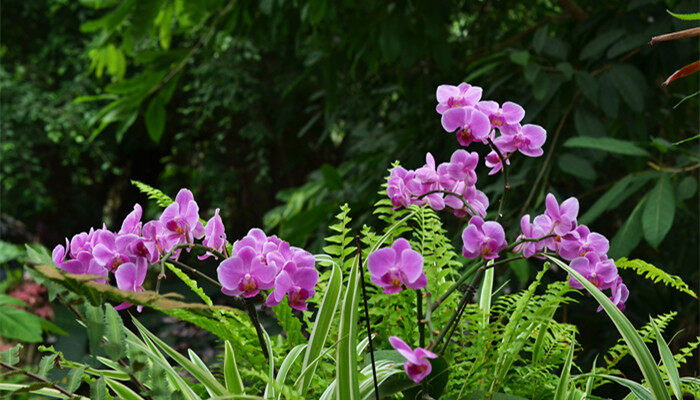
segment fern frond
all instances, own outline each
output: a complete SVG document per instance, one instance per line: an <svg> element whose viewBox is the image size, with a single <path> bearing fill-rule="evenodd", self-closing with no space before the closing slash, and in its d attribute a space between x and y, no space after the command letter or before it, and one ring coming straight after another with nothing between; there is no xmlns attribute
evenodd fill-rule
<svg viewBox="0 0 700 400"><path fill-rule="evenodd" d="M675 360L678 365L685 364L688 358L693 356L693 352L700 346L700 337L696 337L696 341L688 343L686 347L681 348L674 356Z"/></svg>
<svg viewBox="0 0 700 400"><path fill-rule="evenodd" d="M164 264L189 288L203 300L207 305L212 306L213 304L212 300L205 294L202 288L198 286L197 282L188 276L181 270L175 266L170 263Z"/></svg>
<svg viewBox="0 0 700 400"><path fill-rule="evenodd" d="M678 276L669 274L659 268L640 259L629 260L623 257L617 260L615 263L618 269L630 269L634 271L639 275L656 283L661 282L665 285L672 287L681 292L683 292L697 299L698 297L696 293Z"/></svg>
<svg viewBox="0 0 700 400"><path fill-rule="evenodd" d="M174 201L168 196L160 190L152 187L139 181L131 180L131 183L137 187L141 192L147 195L150 200L154 200L161 207L166 207Z"/></svg>
<svg viewBox="0 0 700 400"><path fill-rule="evenodd" d="M617 344L610 348L604 358L607 364L605 370L608 371L612 368L625 356L630 353L630 350L623 338L619 339ZM664 330L677 314L674 310L665 314L662 314L652 318L662 334ZM651 323L647 323L642 327L637 330L643 341L647 343L652 342L655 338L655 337Z"/></svg>

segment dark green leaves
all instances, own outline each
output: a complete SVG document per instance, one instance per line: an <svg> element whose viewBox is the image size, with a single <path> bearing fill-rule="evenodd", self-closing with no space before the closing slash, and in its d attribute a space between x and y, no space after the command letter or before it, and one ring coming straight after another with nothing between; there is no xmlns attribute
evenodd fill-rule
<svg viewBox="0 0 700 400"><path fill-rule="evenodd" d="M42 331L39 317L33 314L9 305L0 305L0 337L11 339L21 340L25 342L40 342L42 339Z"/></svg>
<svg viewBox="0 0 700 400"><path fill-rule="evenodd" d="M579 55L579 60L585 60L599 55L619 38L625 34L625 31L621 29L613 29L599 35L589 42L581 51Z"/></svg>
<svg viewBox="0 0 700 400"><path fill-rule="evenodd" d="M642 232L641 215L647 197L643 197L630 214L625 222L612 239L610 245L610 257L614 258L625 257L638 245L643 235Z"/></svg>
<svg viewBox="0 0 700 400"><path fill-rule="evenodd" d="M165 126L165 103L157 96L150 101L144 115L145 124L150 138L156 143L160 142Z"/></svg>
<svg viewBox="0 0 700 400"><path fill-rule="evenodd" d="M619 92L622 99L634 112L642 112L644 105L644 95L647 91L646 79L642 73L635 67L629 64L615 64L608 73L613 83Z"/></svg>
<svg viewBox="0 0 700 400"><path fill-rule="evenodd" d="M653 190L649 194L642 217L642 224L645 238L650 245L657 247L666 235L672 226L675 212L675 203L673 190L668 176L664 175L657 183Z"/></svg>
<svg viewBox="0 0 700 400"><path fill-rule="evenodd" d="M585 148L605 151L607 152L626 155L639 156L646 156L648 153L644 150L631 142L607 137L594 138L590 137L575 137L568 140L564 144L565 147L578 148Z"/></svg>
<svg viewBox="0 0 700 400"><path fill-rule="evenodd" d="M585 180L594 180L596 177L596 173L592 165L586 158L580 157L570 153L566 153L559 157L558 165L561 170L569 174Z"/></svg>

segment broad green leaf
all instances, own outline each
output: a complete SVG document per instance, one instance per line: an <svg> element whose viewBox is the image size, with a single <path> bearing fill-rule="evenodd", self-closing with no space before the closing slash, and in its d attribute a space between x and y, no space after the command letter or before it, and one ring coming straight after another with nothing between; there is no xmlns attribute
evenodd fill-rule
<svg viewBox="0 0 700 400"><path fill-rule="evenodd" d="M644 236L648 243L653 247L657 247L666 235L672 226L675 214L675 203L673 191L670 180L665 174L657 183L648 196L642 217L642 225L644 232Z"/></svg>
<svg viewBox="0 0 700 400"><path fill-rule="evenodd" d="M27 304L23 301L14 297L8 295L2 294L0 294L0 305L14 305L22 307L27 307Z"/></svg>
<svg viewBox="0 0 700 400"><path fill-rule="evenodd" d="M543 50L548 37L548 25L544 25L536 31L533 37L532 45L534 50L539 54Z"/></svg>
<svg viewBox="0 0 700 400"><path fill-rule="evenodd" d="M0 336L9 339L14 339L33 343L42 341L42 331L39 317L33 314L9 305L0 305Z"/></svg>
<svg viewBox="0 0 700 400"><path fill-rule="evenodd" d="M546 96L550 87L550 79L547 73L542 72L542 73L537 74L536 78L533 84L533 95L536 100L542 101Z"/></svg>
<svg viewBox="0 0 700 400"><path fill-rule="evenodd" d="M342 280L342 273L340 267L334 263L332 268L332 272L312 330L309 339L302 366L302 371L306 371L302 376L299 394L305 395L316 369L316 365L310 366L311 362L318 358L324 346L340 300Z"/></svg>
<svg viewBox="0 0 700 400"><path fill-rule="evenodd" d="M343 187L343 182L341 177L337 170L333 167L328 164L324 164L321 168L321 172L323 177L324 182L329 190L334 191L341 190Z"/></svg>
<svg viewBox="0 0 700 400"><path fill-rule="evenodd" d="M27 255L29 260L37 264L54 265L51 255L46 248L38 244L25 244Z"/></svg>
<svg viewBox="0 0 700 400"><path fill-rule="evenodd" d="M611 59L621 56L626 53L647 44L649 40L649 37L647 33L641 33L637 34L626 36L620 40L608 49L606 56Z"/></svg>
<svg viewBox="0 0 700 400"><path fill-rule="evenodd" d="M649 154L646 151L631 142L607 137L601 137L597 138L589 137L574 137L567 140L564 144L565 147L576 148L585 148L605 151L612 153L636 156L645 156Z"/></svg>
<svg viewBox="0 0 700 400"><path fill-rule="evenodd" d="M224 366L224 374L225 384L228 391L233 394L244 394L244 388L236 361L234 352L230 342L227 340L225 343Z"/></svg>
<svg viewBox="0 0 700 400"><path fill-rule="evenodd" d="M588 160L570 153L565 153L559 157L558 164L561 170L569 174L582 179L593 181L596 177L596 171Z"/></svg>
<svg viewBox="0 0 700 400"><path fill-rule="evenodd" d="M615 64L608 72L615 86L618 90L623 100L632 110L638 113L642 112L644 108L644 95L647 91L646 79L642 73L635 67L630 64Z"/></svg>
<svg viewBox="0 0 700 400"><path fill-rule="evenodd" d="M521 66L525 66L529 63L530 56L529 52L525 50L521 50L523 51L516 51L511 53L510 56L510 60L514 63Z"/></svg>
<svg viewBox="0 0 700 400"><path fill-rule="evenodd" d="M359 268L364 266L359 266L359 258L356 254L352 267L342 303L339 332L346 334L338 342L337 347L336 370L336 398L339 400L358 400L360 397L358 376L356 347L357 343L359 311L358 302L360 296L359 285Z"/></svg>
<svg viewBox="0 0 700 400"><path fill-rule="evenodd" d="M700 20L700 12L694 13L682 14L678 13L674 13L669 10L667 10L667 14L668 13L674 17L683 20L692 21L696 20Z"/></svg>
<svg viewBox="0 0 700 400"><path fill-rule="evenodd" d="M676 191L676 196L678 201L683 201L692 198L695 194L697 190L698 185L697 178L690 176L686 176L678 185Z"/></svg>
<svg viewBox="0 0 700 400"><path fill-rule="evenodd" d="M571 64L570 64L566 62L559 62L561 63L557 63L556 68L564 75L567 80L569 80L573 77L574 73L574 69Z"/></svg>
<svg viewBox="0 0 700 400"><path fill-rule="evenodd" d="M606 132L606 128L601 119L585 107L576 107L574 114L574 124L577 132L580 136L591 137L598 137L605 136Z"/></svg>
<svg viewBox="0 0 700 400"><path fill-rule="evenodd" d="M678 399L683 399L680 378L674 357L655 322L653 318L650 317L650 323L653 328L662 362L666 369L671 388Z"/></svg>
<svg viewBox="0 0 700 400"><path fill-rule="evenodd" d="M667 390L660 372L649 350L638 333L630 322L625 316L609 298L595 286L574 269L557 258L552 256L546 255L546 257L568 273L575 279L580 282L589 293L597 300L616 327L627 344L630 350L650 388L655 400L670 400Z"/></svg>
<svg viewBox="0 0 700 400"><path fill-rule="evenodd" d="M586 44L579 55L579 59L582 60L588 59L597 56L607 49L614 42L625 34L625 30L621 29L613 29L597 36L592 40Z"/></svg>
<svg viewBox="0 0 700 400"><path fill-rule="evenodd" d="M599 88L597 79L589 73L585 71L577 71L575 75L575 79L579 89L585 98L594 104L598 105L598 94Z"/></svg>
<svg viewBox="0 0 700 400"><path fill-rule="evenodd" d="M648 196L642 198L610 242L610 251L609 256L615 258L626 257L633 250L637 247L643 236L641 218L645 203Z"/></svg>
<svg viewBox="0 0 700 400"><path fill-rule="evenodd" d="M612 76L607 72L604 72L598 79L599 84L598 103L600 108L607 117L614 119L618 117L620 98L619 93L615 86Z"/></svg>
<svg viewBox="0 0 700 400"><path fill-rule="evenodd" d="M627 198L638 191L646 182L655 175L650 174L636 174L632 175L628 175L616 183L591 206L586 213L579 218L580 224L589 224L597 219L603 213L614 208Z"/></svg>
<svg viewBox="0 0 700 400"><path fill-rule="evenodd" d="M159 143L163 134L165 126L165 103L156 95L149 103L144 115L144 120L149 136L155 143Z"/></svg>
<svg viewBox="0 0 700 400"><path fill-rule="evenodd" d="M315 25L321 22L324 18L326 14L328 6L328 0L311 0L307 3L308 9L308 20L311 24Z"/></svg>

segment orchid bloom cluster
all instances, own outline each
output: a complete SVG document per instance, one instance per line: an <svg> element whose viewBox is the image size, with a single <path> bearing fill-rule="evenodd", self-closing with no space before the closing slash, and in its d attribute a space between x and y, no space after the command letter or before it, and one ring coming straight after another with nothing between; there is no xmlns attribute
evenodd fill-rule
<svg viewBox="0 0 700 400"><path fill-rule="evenodd" d="M625 310L625 302L629 295L629 291L619 275L613 259L608 258L609 240L602 235L592 231L585 225L578 225L577 220L579 208L578 200L572 197L559 204L554 195L550 193L546 197L545 201L546 209L544 214L536 216L531 223L529 215L523 216L520 223L522 232L518 239L535 239L547 237L543 240L522 242L513 249L517 252L522 252L524 257L530 257L545 250L553 251L562 258L570 262L570 266L598 288L602 290L610 289L612 293L610 299L621 310ZM570 277L568 282L573 288L580 289L584 288L576 278Z"/></svg>
<svg viewBox="0 0 700 400"><path fill-rule="evenodd" d="M447 85L441 85L437 88L436 95L438 103L436 110L441 116L441 122L444 129L448 132L456 132L457 142L466 147L475 141L496 146L485 158L486 165L491 168L490 174L494 174L502 169L502 161L498 155L497 148L508 164L510 155L517 151L529 157L540 157L543 153L542 146L546 139L546 132L541 126L529 124L520 125L526 113L521 106L513 102L507 101L501 105L494 101L482 100L482 88L465 83L461 83L457 86Z"/></svg>
<svg viewBox="0 0 700 400"><path fill-rule="evenodd" d="M58 267L70 273L97 275L96 282L108 283L110 273L114 274L118 289L137 292L142 291L148 265L157 264L162 256L169 253L177 245L194 243L194 239L203 239L206 245L220 252L224 249L226 239L223 224L217 210L205 228L199 218L199 208L191 192L186 189L180 189L174 202L165 209L159 219L142 223L142 206L135 204L133 210L124 220L119 231L115 232L108 230L105 226L75 235L70 241L66 238L66 245L57 245L53 250L52 259ZM114 308L121 309L131 307L130 303L123 303ZM180 250L176 249L172 254L172 258L178 258ZM210 257L206 253L202 258Z"/></svg>
<svg viewBox="0 0 700 400"><path fill-rule="evenodd" d="M426 164L417 170L407 170L399 166L392 168L388 182L387 193L394 207L408 207L413 204L421 206L426 204L436 210L441 210L447 207L453 208L455 216L462 217L469 215L470 209L465 202L479 215L485 216L489 203L488 199L485 194L476 188L477 175L475 171L479 158L476 152L470 153L461 149L453 153L449 162L441 163L437 168L432 154L426 153Z"/></svg>
<svg viewBox="0 0 700 400"><path fill-rule="evenodd" d="M232 255L221 263L217 270L218 278L223 287L221 292L234 296L241 295L246 298L254 297L259 294L262 290L273 289L267 298L266 304L271 307L279 304L287 295L289 305L293 308L299 310L307 310L306 301L314 295L319 276L318 272L315 268L315 259L312 254L302 249L295 247L273 235L268 237L262 230L255 228L250 230L246 236L233 244Z"/></svg>
<svg viewBox="0 0 700 400"><path fill-rule="evenodd" d="M415 170L407 170L399 166L392 168L387 184L387 195L395 207L428 206L438 211L450 206L458 217L472 216L462 234L464 257L471 259L495 260L504 252L513 252L525 258L535 257L542 258L545 251L550 251L570 262L571 267L600 289L611 291L611 301L624 311L629 293L618 272L613 260L608 258L609 242L603 235L593 232L585 225L578 225L578 200L572 197L560 204L551 193L546 196L546 211L531 220L530 214L523 216L520 222L521 232L513 245L508 246L504 229L498 221L484 221L489 203L485 195L476 188L477 176L475 170L479 161L478 153L460 149L454 152L449 162L437 166L432 155L427 152L425 165ZM509 101L500 105L494 101L482 100L482 88L463 83L457 86L440 85L436 93L438 104L435 110L440 114L443 128L448 132L455 132L459 145L468 146L475 141L489 145L491 152L484 158L491 175L504 169L503 161L510 166L510 156L517 152L529 157L540 157L543 153L542 147L546 139L546 131L538 125L521 124L526 113L521 106ZM398 239L392 246L375 251L368 256L368 265L372 282L382 288L385 294L399 293L403 288L420 289L426 286L422 256L410 248L410 244L404 239ZM433 353L420 347L413 350L402 340L391 336L390 343L406 360L404 365L407 375L417 384L430 373L431 367L427 359L438 357ZM574 277L569 277L569 284L576 289L584 288Z"/></svg>

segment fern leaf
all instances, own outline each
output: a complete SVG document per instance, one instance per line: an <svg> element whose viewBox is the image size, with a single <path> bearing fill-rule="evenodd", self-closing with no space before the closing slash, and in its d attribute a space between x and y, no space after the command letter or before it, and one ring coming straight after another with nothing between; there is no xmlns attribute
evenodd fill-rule
<svg viewBox="0 0 700 400"><path fill-rule="evenodd" d="M168 196L160 190L152 187L139 181L131 180L131 183L137 187L141 192L147 195L150 200L155 200L157 204L161 207L166 207L174 201Z"/></svg>
<svg viewBox="0 0 700 400"><path fill-rule="evenodd" d="M655 266L639 259L629 260L625 257L618 259L615 263L618 269L630 269L635 271L639 275L651 280L655 283L662 282L664 285L672 287L681 292L683 292L697 299L698 297L696 293L678 276L669 274Z"/></svg>
<svg viewBox="0 0 700 400"><path fill-rule="evenodd" d="M198 286L197 282L188 276L181 270L170 263L166 263L166 266L196 294L209 306L213 305L212 300L204 292L202 288Z"/></svg>

